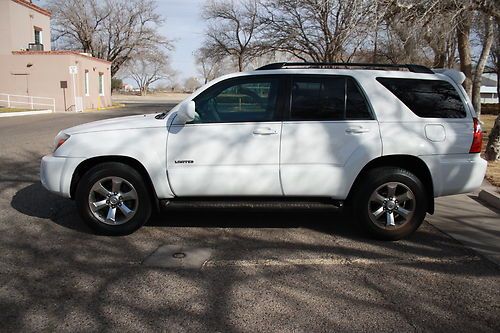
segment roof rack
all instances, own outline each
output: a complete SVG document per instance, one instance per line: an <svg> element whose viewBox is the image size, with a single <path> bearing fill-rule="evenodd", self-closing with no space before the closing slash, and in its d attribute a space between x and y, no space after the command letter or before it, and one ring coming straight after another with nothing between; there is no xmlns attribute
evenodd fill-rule
<svg viewBox="0 0 500 333"><path fill-rule="evenodd" d="M382 64L360 63L352 63L330 62L279 62L277 63L272 63L258 68L255 70L269 70L276 69L295 68L299 67L308 68L322 69L329 68L344 68L355 67L375 69L385 69L389 68L394 69L406 69L411 72L418 73L434 74L434 72L429 68L425 66L413 64Z"/></svg>

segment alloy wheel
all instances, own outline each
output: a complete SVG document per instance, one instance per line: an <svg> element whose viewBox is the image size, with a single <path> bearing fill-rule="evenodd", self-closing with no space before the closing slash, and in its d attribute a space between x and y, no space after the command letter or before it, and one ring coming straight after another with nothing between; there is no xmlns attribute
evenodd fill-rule
<svg viewBox="0 0 500 333"><path fill-rule="evenodd" d="M398 182L388 182L378 187L371 195L368 202L368 211L371 221L379 227L386 229L393 229L401 227L410 221L413 217L416 207L416 202L414 194L409 187L402 183Z"/></svg>
<svg viewBox="0 0 500 333"><path fill-rule="evenodd" d="M139 202L137 191L131 183L120 177L113 176L104 178L96 182L91 188L88 198L88 202L90 210L93 216L101 222L110 225L120 225L129 221L136 214Z"/></svg>

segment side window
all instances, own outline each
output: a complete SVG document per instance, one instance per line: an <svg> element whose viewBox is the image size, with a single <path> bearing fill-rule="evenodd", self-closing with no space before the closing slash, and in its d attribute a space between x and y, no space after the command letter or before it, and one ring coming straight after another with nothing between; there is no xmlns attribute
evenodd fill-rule
<svg viewBox="0 0 500 333"><path fill-rule="evenodd" d="M291 120L336 120L343 119L344 115L345 93L344 78L319 78L302 78L294 79L292 85L291 116Z"/></svg>
<svg viewBox="0 0 500 333"><path fill-rule="evenodd" d="M371 114L369 110L365 99L352 78L346 77L334 77L319 76L313 77L295 78L292 83L291 116L291 120L312 120L316 121L335 120L341 120L372 119Z"/></svg>
<svg viewBox="0 0 500 333"><path fill-rule="evenodd" d="M347 77L346 93L347 97L346 108L346 118L349 119L356 120L373 119L370 112L365 98L357 86L353 79Z"/></svg>
<svg viewBox="0 0 500 333"><path fill-rule="evenodd" d="M399 78L377 78L377 80L396 96L400 100L414 113L419 117L432 118L462 118L466 117L466 111L458 93L454 87L448 82L440 80L401 79Z"/></svg>
<svg viewBox="0 0 500 333"><path fill-rule="evenodd" d="M276 119L279 82L279 78L260 78L243 78L226 82L221 82L201 95L195 98L196 107L196 111L199 117L193 123L214 123L237 122L253 122L272 121Z"/></svg>

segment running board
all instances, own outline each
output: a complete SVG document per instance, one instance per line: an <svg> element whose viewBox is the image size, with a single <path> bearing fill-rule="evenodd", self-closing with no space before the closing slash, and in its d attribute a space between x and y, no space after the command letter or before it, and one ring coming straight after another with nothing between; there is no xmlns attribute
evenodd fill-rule
<svg viewBox="0 0 500 333"><path fill-rule="evenodd" d="M160 207L162 210L167 209L242 209L263 210L286 209L303 210L307 209L320 210L340 210L343 206L343 201L326 198L250 198L216 198L212 197L208 198L191 197L187 198L177 198L160 200Z"/></svg>

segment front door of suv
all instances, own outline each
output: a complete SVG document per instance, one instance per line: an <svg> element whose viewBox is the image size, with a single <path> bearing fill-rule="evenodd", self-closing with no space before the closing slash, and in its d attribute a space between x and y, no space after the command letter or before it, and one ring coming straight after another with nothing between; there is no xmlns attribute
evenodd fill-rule
<svg viewBox="0 0 500 333"><path fill-rule="evenodd" d="M282 195L279 174L279 158L281 127L281 104L282 86L280 76L243 76L222 81L207 89L195 98L197 117L193 122L183 125L172 125L169 131L167 145L167 166L169 181L176 196L245 196L264 195L271 196Z"/></svg>
<svg viewBox="0 0 500 333"><path fill-rule="evenodd" d="M354 79L346 76L320 75L295 75L290 80L289 104L287 108L289 113L283 124L282 135L280 168L283 191L285 195L308 196L326 196L344 200L353 181L364 165L374 158L381 155L381 143L378 124L373 115L363 93Z"/></svg>

